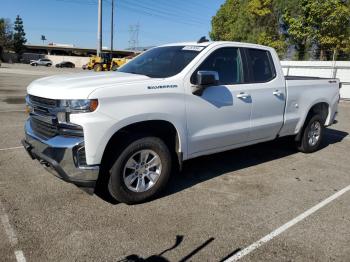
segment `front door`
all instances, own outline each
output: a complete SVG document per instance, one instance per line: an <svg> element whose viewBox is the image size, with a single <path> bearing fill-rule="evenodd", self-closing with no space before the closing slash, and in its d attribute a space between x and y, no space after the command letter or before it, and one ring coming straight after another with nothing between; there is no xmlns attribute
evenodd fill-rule
<svg viewBox="0 0 350 262"><path fill-rule="evenodd" d="M243 83L243 75L241 54L239 48L231 47L223 47L213 51L193 73L189 82L187 90L191 90L191 86L195 84L198 71L215 71L219 73L219 85L205 88L202 94L195 94L187 91L186 98L187 121L188 137L188 149L189 155L199 155L203 152L208 151L221 151L231 147L237 144L242 144L250 140L250 119L252 107L252 100L249 91Z"/></svg>

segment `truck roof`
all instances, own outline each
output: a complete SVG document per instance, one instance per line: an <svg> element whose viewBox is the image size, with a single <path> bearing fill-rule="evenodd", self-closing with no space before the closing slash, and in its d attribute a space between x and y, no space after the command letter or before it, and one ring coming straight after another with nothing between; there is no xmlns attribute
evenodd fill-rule
<svg viewBox="0 0 350 262"><path fill-rule="evenodd" d="M236 46L245 47L255 48L262 49L272 49L271 47L255 44L242 42L226 41L207 41L209 42L204 42L200 43L196 42L185 42L173 43L162 45L161 46L161 47L170 46L199 46L203 47L220 45L225 44L232 44Z"/></svg>

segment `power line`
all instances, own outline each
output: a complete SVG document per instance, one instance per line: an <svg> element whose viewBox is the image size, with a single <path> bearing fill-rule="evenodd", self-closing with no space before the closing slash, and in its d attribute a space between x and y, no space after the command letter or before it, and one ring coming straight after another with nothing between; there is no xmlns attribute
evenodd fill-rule
<svg viewBox="0 0 350 262"><path fill-rule="evenodd" d="M132 4L125 1L122 2L122 3L127 6L132 7L138 7L142 9L140 10L146 10L167 16L168 16L187 19L187 20L192 22L201 24L202 23L206 21L202 18L204 17L198 18L197 18L192 15L187 15L182 12L185 10L181 10L177 9L177 10L159 7L153 7L149 5L143 5L145 4L139 2L133 3Z"/></svg>
<svg viewBox="0 0 350 262"><path fill-rule="evenodd" d="M167 9L168 8L173 11L177 12L181 12L188 15L192 17L197 17L195 18L201 19L203 18L203 14L208 12L212 10L212 7L204 7L202 3L198 5L192 5L191 7L192 2L187 0L184 3L179 6L173 2L169 1L158 1L157 3L163 10L163 8Z"/></svg>
<svg viewBox="0 0 350 262"><path fill-rule="evenodd" d="M196 20L188 15L184 15L173 13L169 11L161 11L161 10L149 7L146 7L139 3L130 5L130 3L119 1L118 4L120 8L136 13L141 14L145 16L166 20L170 22L175 23L197 27L203 27L204 21ZM97 0L54 0L57 1L62 2L79 4L86 5L97 5ZM110 0L102 0L105 2L111 3ZM176 18L178 17L182 20Z"/></svg>
<svg viewBox="0 0 350 262"><path fill-rule="evenodd" d="M168 22L176 23L190 26L197 27L204 27L203 23L196 23L194 22L181 20L158 13L154 13L147 11L140 10L140 9L128 6L121 3L119 3L121 9L129 10L129 11L144 15L145 16L146 16L163 19L162 20L164 21L165 20Z"/></svg>
<svg viewBox="0 0 350 262"><path fill-rule="evenodd" d="M94 0L56 0L54 1L60 2L71 3L76 4L91 5L97 5L97 2Z"/></svg>

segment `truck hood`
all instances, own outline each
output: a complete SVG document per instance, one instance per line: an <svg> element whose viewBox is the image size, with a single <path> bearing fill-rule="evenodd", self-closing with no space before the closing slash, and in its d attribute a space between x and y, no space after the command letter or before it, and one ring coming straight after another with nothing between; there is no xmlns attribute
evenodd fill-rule
<svg viewBox="0 0 350 262"><path fill-rule="evenodd" d="M126 73L118 72L85 72L83 73L78 73L52 76L39 79L32 82L27 88L28 94L36 96L54 99L85 99L95 90L99 88L115 86L119 86L122 84L131 82L149 80L150 78L146 76Z"/></svg>

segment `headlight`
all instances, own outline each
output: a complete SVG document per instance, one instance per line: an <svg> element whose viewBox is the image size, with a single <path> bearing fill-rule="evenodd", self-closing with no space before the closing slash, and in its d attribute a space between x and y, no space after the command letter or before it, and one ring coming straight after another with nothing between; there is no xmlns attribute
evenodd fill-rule
<svg viewBox="0 0 350 262"><path fill-rule="evenodd" d="M70 114L73 113L83 113L92 112L96 110L98 106L98 100L96 99L90 99L92 100L86 99L79 99L77 100L61 100L61 106L66 110L57 112L57 117L58 123L62 124L66 124L70 122Z"/></svg>
<svg viewBox="0 0 350 262"><path fill-rule="evenodd" d="M81 99L77 100L67 100L67 105L69 109L73 112L92 112L96 110L98 106L98 100L96 99Z"/></svg>

